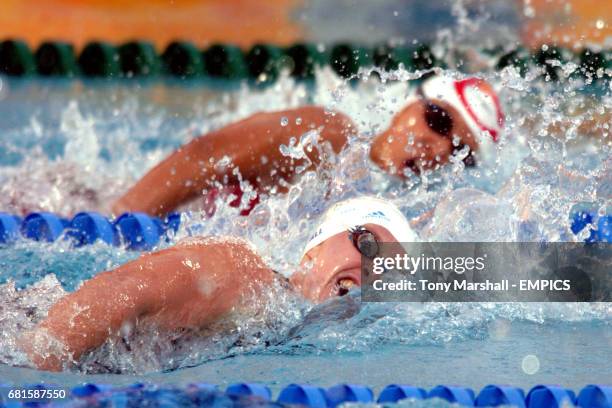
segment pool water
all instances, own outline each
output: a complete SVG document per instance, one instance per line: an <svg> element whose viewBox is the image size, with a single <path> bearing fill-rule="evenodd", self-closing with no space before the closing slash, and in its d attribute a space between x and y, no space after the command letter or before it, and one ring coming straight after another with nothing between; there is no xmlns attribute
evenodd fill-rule
<svg viewBox="0 0 612 408"><path fill-rule="evenodd" d="M423 239L442 241L567 241L584 239L571 234L569 214L577 206L587 207L597 214L610 213L612 179L609 125L587 132L578 127L592 112L611 113L610 82L602 79L591 85L569 78L554 84L533 75L525 79L511 69L487 76L500 89L506 112L508 136L500 146L498 162L466 170L460 161L402 183L385 176L368 164L367 139L386 126L408 92L408 80L417 75L398 72L392 81L381 83L377 76L365 75L355 84L344 82L325 69L317 74L316 84L296 83L285 76L268 88L253 89L246 86L212 87L204 83L160 82L115 82L0 79L0 210L18 214L44 210L69 216L82 209L108 213L108 203L169 152L194 137L263 109L273 110L313 103L348 113L363 131L336 160L336 168L305 173L286 195L265 198L248 217L239 217L236 209L221 203L210 220L197 212L197 203L187 207L180 231L163 247L192 234L236 235L250 239L270 265L288 276L296 267L303 243L314 229L317 217L334 201L361 194L376 194L394 201L410 218L436 210L418 231ZM330 385L340 382L363 383L379 390L388 383L406 383L428 387L444 382L479 388L489 383L506 383L527 388L539 383L554 383L578 389L588 383L612 383L612 304L588 304L486 304L360 304L359 293L315 307L282 292L271 291L264 314L242 317L222 334L191 333L178 339L143 326L125 341L110 341L65 373L44 373L31 369L15 344L18 334L42 318L52 302L100 271L115 267L139 254L101 244L75 249L63 241L47 244L22 241L0 249L0 376L3 383L22 384L46 381L67 386L88 381L121 384L149 381L162 384L264 382L276 390L290 382ZM299 154L299 146L284 147L287 155Z"/></svg>

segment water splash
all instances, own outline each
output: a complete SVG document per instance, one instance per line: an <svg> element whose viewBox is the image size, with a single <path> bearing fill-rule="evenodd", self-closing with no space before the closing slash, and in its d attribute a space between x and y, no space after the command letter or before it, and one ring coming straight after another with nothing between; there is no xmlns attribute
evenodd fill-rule
<svg viewBox="0 0 612 408"><path fill-rule="evenodd" d="M19 334L32 328L45 317L48 309L58 300L66 294L54 275L49 274L25 290L18 291L12 281L0 286L0 322L0 363L15 365L24 365L28 364L26 356L18 349Z"/></svg>
<svg viewBox="0 0 612 408"><path fill-rule="evenodd" d="M340 79L327 68L318 71L316 85L310 88L283 75L274 86L255 91L245 86L222 95L203 96L190 89L170 86L132 89L133 95L112 86L79 94L68 91L60 111L30 101L25 104L43 112L22 117L22 125L7 128L0 160L0 209L17 213L46 209L66 215L85 209L107 211L109 202L170 151L201 132L212 130L261 110L285 109L309 103L324 105L329 112L340 110L354 119L360 131L339 155L332 155L328 145L316 142L317 133L296 134L291 144L279 147L284 155L295 159L304 158L306 149L316 149L330 161L315 171L303 169L299 181L287 186L287 194L265 197L248 218L238 216L238 210L218 199L214 217L199 211L198 202L184 215L181 228L169 244L190 235L228 235L249 239L271 267L287 276L294 272L302 250L325 209L339 200L363 194L378 195L392 201L417 224L421 238L434 241L463 241L578 240L569 231L569 213L576 205L587 205L605 214L612 203L609 117L612 106L609 81L589 83L573 78L574 66L561 64L561 82L552 84L535 69L522 78L514 68L482 75L499 89L506 110L507 132L493 163L466 170L461 160L453 160L450 165L410 177L407 183L388 177L369 162L368 141L387 126L410 92L409 81L423 75L400 70L389 73L366 70L349 82ZM314 309L276 290L272 299L261 299L261 312L249 317L242 316L221 332L163 334L148 326L126 328L123 338L109 340L102 348L84 357L74 369L81 372L140 372L168 370L244 353L319 354L333 352L368 352L385 345L437 345L503 335L503 322L527 321L545 325L561 321L611 324L612 310L608 304L493 304L359 305L358 294ZM0 304L2 364L25 364L15 344L18 334L42 318L53 301L85 280L134 256L123 251L101 245L74 250L62 242L45 245L20 241L15 247L1 248L0 279L17 281L0 286L3 300Z"/></svg>

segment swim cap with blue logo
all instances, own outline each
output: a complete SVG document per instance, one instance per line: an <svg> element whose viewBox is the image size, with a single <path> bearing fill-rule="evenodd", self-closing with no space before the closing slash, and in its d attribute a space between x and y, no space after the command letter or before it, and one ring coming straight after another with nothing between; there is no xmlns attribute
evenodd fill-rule
<svg viewBox="0 0 612 408"><path fill-rule="evenodd" d="M305 247L304 254L310 250L338 233L345 232L352 228L366 224L373 224L378 225L386 229L399 242L418 242L418 237L411 227L408 221L401 212L395 205L388 201L372 197L359 197L337 203L328 210L324 215L321 223L312 238Z"/></svg>

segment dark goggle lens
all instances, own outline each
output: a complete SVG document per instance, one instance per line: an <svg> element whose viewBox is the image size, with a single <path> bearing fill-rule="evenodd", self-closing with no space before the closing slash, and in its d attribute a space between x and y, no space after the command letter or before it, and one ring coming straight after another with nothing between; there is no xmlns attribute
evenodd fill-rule
<svg viewBox="0 0 612 408"><path fill-rule="evenodd" d="M425 111L425 119L426 123L430 129L439 134L446 137L450 137L453 127L453 121L451 116L449 112L440 106L430 102L426 102Z"/></svg>
<svg viewBox="0 0 612 408"><path fill-rule="evenodd" d="M379 251L379 247L378 242L374 234L370 231L362 227L351 231L350 236L354 246L361 254L369 259L374 259L377 255Z"/></svg>

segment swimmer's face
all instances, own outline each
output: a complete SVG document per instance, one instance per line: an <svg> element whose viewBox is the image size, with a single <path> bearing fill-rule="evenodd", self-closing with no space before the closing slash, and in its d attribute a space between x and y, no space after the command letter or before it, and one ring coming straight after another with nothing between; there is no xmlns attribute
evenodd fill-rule
<svg viewBox="0 0 612 408"><path fill-rule="evenodd" d="M353 287L361 285L361 254L353 244L349 237L348 231L336 234L312 249L306 253L301 264L302 268L291 277L292 284L302 293L304 297L314 302L321 302L331 297L344 295ZM374 234L378 242L396 242L395 238L384 228L374 224L365 224L365 228Z"/></svg>
<svg viewBox="0 0 612 408"><path fill-rule="evenodd" d="M447 103L436 99L429 100L419 100L412 103L395 115L389 128L373 140L370 153L371 158L376 164L389 173L404 177L407 171L418 173L426 169L434 169L443 164L448 162L449 158L458 147L453 144L453 139L459 140L460 145L468 145L471 151L477 150L478 146L474 137L459 112Z"/></svg>

